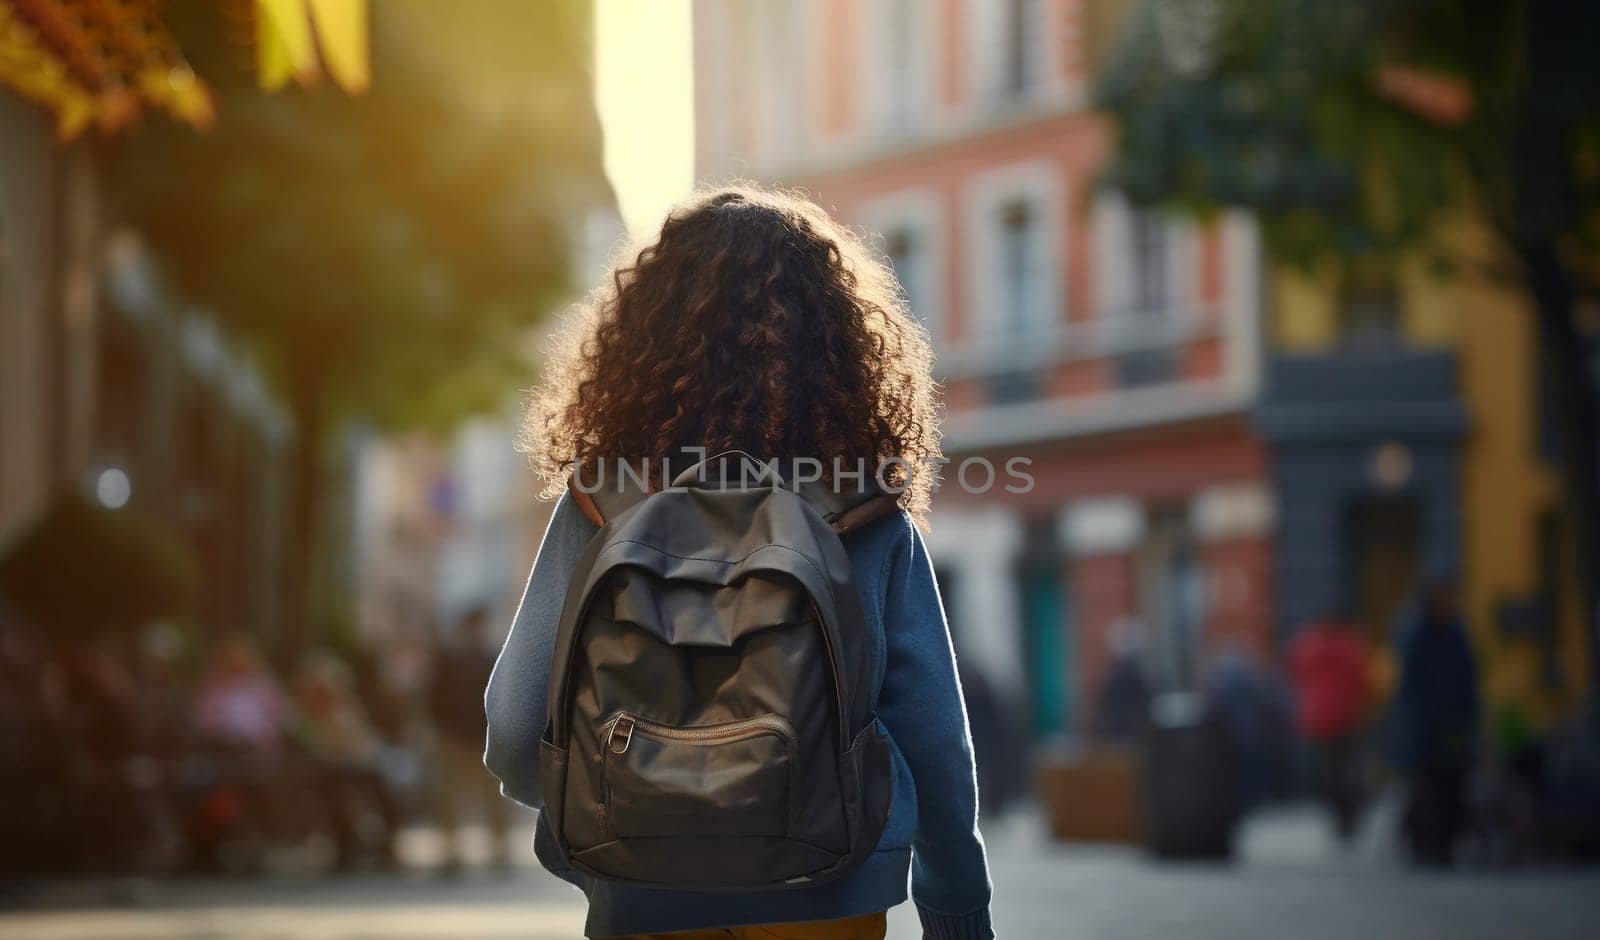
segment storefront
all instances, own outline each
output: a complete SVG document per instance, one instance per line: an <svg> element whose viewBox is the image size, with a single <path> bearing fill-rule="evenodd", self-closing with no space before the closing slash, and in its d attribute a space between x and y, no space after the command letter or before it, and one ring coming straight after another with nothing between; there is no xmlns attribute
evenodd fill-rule
<svg viewBox="0 0 1600 940"><path fill-rule="evenodd" d="M1265 656L1271 649L1270 533L1273 515L1263 450L1242 413L1205 420L1038 445L1005 456L1026 456L1034 484L1028 493L969 493L949 479L936 499L929 545L943 586L958 654L996 688L1008 690L1034 737L1087 730L1094 724L1097 691L1117 644L1139 653L1156 687L1192 688L1201 681L1210 655L1225 646Z"/></svg>
<svg viewBox="0 0 1600 940"><path fill-rule="evenodd" d="M1457 396L1456 359L1450 352L1397 351L1280 356L1270 365L1267 389L1256 418L1272 452L1273 484L1279 516L1273 559L1277 586L1274 624L1282 637L1310 619L1337 613L1359 619L1376 639L1385 637L1422 578L1458 578L1461 568L1461 444L1468 427L1466 409Z"/></svg>

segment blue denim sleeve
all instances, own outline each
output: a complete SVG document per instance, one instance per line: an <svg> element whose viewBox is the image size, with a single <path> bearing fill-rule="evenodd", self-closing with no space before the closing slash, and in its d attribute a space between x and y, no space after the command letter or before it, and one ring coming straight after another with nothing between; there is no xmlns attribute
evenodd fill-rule
<svg viewBox="0 0 1600 940"><path fill-rule="evenodd" d="M569 496L563 495L552 514L511 628L484 693L488 732L483 763L501 781L502 794L528 807L538 808L541 802L539 776L539 743L546 717L551 657L563 602L577 558L597 529L575 507Z"/></svg>
<svg viewBox="0 0 1600 940"><path fill-rule="evenodd" d="M912 891L927 936L938 938L992 938L989 915L991 886L984 846L977 828L977 788L973 750L951 642L931 562L920 534L906 519L906 537L887 557L884 620L888 659L879 701L879 716L910 767L914 783L918 823L913 842Z"/></svg>

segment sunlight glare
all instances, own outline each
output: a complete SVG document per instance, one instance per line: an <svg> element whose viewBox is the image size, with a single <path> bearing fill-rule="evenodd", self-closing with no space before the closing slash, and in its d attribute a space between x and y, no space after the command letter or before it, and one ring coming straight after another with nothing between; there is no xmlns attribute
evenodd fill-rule
<svg viewBox="0 0 1600 940"><path fill-rule="evenodd" d="M657 229L666 210L692 190L694 147L691 12L688 0L598 0L596 14L596 99L605 135L604 160L625 223L633 237L647 237Z"/></svg>

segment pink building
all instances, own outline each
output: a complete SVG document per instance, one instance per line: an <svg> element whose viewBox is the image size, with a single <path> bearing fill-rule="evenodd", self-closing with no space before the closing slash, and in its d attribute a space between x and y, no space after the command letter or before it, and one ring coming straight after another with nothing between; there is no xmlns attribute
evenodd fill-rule
<svg viewBox="0 0 1600 940"><path fill-rule="evenodd" d="M1142 622L1146 663L1159 686L1190 686L1219 642L1269 648L1271 505L1264 452L1248 420L1258 383L1261 270L1256 234L1245 218L1226 216L1203 226L1133 207L1096 184L1110 148L1112 127L1090 107L1094 71L1116 39L1129 3L1079 0L766 0L700 0L695 6L697 170L702 181L745 177L803 187L848 221L872 231L933 337L948 407L946 450L953 459L986 456L1002 471L989 493L964 492L952 466L936 502L930 539L962 661L1027 712L1036 735L1072 730L1089 723L1114 624ZM1006 493L1003 466L1012 457L1026 458L1036 483L1029 493Z"/></svg>

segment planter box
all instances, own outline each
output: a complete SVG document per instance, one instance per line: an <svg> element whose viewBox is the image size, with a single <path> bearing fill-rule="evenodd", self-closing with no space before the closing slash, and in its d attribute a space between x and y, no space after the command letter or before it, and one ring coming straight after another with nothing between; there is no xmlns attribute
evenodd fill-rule
<svg viewBox="0 0 1600 940"><path fill-rule="evenodd" d="M1036 789L1041 803L1045 808L1052 836L1059 840L1128 843L1139 841L1142 794L1142 759L1138 749L1097 749L1076 754L1045 757L1037 764Z"/></svg>

